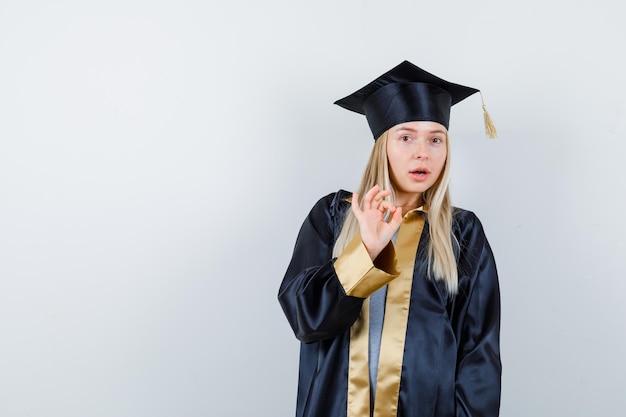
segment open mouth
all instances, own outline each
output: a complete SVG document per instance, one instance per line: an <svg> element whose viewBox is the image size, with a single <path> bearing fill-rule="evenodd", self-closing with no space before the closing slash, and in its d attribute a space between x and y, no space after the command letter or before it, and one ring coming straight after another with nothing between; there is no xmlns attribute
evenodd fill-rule
<svg viewBox="0 0 626 417"><path fill-rule="evenodd" d="M422 181L429 177L430 172L428 169L424 168L417 168L419 169L411 170L409 173L412 178L418 181Z"/></svg>

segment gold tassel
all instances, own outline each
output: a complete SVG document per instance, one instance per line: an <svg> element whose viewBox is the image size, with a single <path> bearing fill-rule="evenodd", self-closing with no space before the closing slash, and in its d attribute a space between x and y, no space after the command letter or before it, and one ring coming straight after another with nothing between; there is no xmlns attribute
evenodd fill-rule
<svg viewBox="0 0 626 417"><path fill-rule="evenodd" d="M481 97L483 111L484 115L484 119L485 131L488 138L493 139L497 138L497 130L486 108L482 94L482 92L479 92Z"/></svg>

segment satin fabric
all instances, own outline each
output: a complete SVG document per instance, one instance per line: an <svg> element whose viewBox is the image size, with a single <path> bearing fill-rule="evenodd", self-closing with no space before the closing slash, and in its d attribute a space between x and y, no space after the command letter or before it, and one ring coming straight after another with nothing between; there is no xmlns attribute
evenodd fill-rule
<svg viewBox="0 0 626 417"><path fill-rule="evenodd" d="M404 61L355 92L335 102L339 106L351 111L366 115L367 120L375 140L385 131L393 126L404 122L420 120L438 122L448 128L450 113L450 107L480 91L475 88L464 86L446 81L420 68L408 61Z"/></svg>
<svg viewBox="0 0 626 417"><path fill-rule="evenodd" d="M499 345L500 301L497 272L492 253L479 220L472 212L454 209L453 232L461 247L456 253L459 273L459 292L454 298L448 297L444 283L427 278L427 258L428 228L424 226L415 261L397 412L397 417L496 417L499 413L501 369ZM352 194L340 190L319 200L304 221L297 239L293 256L279 290L279 301L296 336L301 342L298 392L296 417L346 417L347 404L350 328L359 315L364 299L347 295L333 268L332 247L340 231L344 215L350 206L345 200Z"/></svg>
<svg viewBox="0 0 626 417"><path fill-rule="evenodd" d="M444 89L431 84L416 82L412 83L399 83L389 84L378 89L365 100L363 107L370 129L377 140L386 130L398 124L411 121L431 121L441 123L447 130L449 125L452 96Z"/></svg>

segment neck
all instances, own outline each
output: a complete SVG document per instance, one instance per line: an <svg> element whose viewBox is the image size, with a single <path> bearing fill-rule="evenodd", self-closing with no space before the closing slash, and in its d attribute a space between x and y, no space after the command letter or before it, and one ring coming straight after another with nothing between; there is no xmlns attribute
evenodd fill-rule
<svg viewBox="0 0 626 417"><path fill-rule="evenodd" d="M409 194L403 194L397 193L394 204L397 206L402 207L402 213L406 213L414 209L424 205L423 197L423 193Z"/></svg>

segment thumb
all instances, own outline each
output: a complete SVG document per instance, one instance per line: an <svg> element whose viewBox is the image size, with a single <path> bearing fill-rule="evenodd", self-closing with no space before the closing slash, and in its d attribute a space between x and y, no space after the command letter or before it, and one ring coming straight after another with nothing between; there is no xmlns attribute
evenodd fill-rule
<svg viewBox="0 0 626 417"><path fill-rule="evenodd" d="M399 228L402 222L402 209L401 207L397 207L390 221L389 220L389 224L395 232L398 228Z"/></svg>

